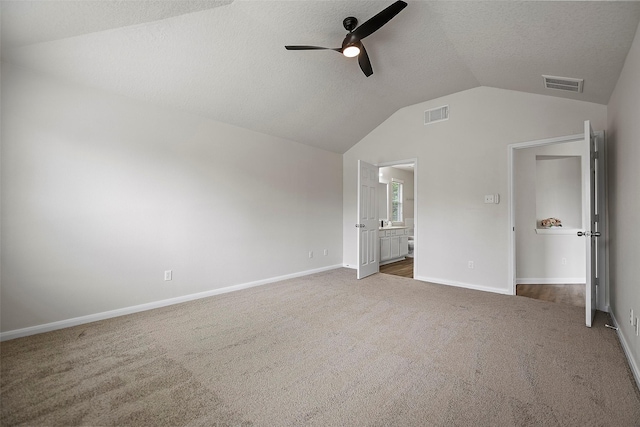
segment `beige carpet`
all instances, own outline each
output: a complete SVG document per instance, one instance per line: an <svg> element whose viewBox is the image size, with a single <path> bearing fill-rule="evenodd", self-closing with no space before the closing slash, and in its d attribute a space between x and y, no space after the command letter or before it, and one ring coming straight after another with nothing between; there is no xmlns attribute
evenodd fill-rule
<svg viewBox="0 0 640 427"><path fill-rule="evenodd" d="M341 269L169 307L1 343L1 425L227 426L373 425L484 426L629 426L640 425L640 397L615 332L602 326L610 319L600 312L592 329L583 326L584 311L577 307L429 284L382 273L358 282L353 270Z"/></svg>

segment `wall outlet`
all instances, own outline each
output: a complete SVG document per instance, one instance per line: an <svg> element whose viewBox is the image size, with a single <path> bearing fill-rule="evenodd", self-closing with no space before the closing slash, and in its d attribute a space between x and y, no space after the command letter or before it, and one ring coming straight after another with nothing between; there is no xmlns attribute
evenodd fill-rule
<svg viewBox="0 0 640 427"><path fill-rule="evenodd" d="M474 261L468 261L468 268L470 269L474 269Z"/></svg>
<svg viewBox="0 0 640 427"><path fill-rule="evenodd" d="M327 256L328 254L328 250L326 249L324 249L324 256Z"/></svg>
<svg viewBox="0 0 640 427"><path fill-rule="evenodd" d="M567 260L566 258L562 258L561 261L562 265L567 265Z"/></svg>
<svg viewBox="0 0 640 427"><path fill-rule="evenodd" d="M172 280L172 270L168 270L164 272L164 279L165 281L169 281Z"/></svg>
<svg viewBox="0 0 640 427"><path fill-rule="evenodd" d="M484 198L484 203L486 204L490 204L494 203L495 199L494 195L485 195Z"/></svg>
<svg viewBox="0 0 640 427"><path fill-rule="evenodd" d="M633 324L634 317L634 313L633 309L630 309L630 314L629 321L632 326Z"/></svg>
<svg viewBox="0 0 640 427"><path fill-rule="evenodd" d="M309 251L308 256L310 259L313 258L313 251Z"/></svg>

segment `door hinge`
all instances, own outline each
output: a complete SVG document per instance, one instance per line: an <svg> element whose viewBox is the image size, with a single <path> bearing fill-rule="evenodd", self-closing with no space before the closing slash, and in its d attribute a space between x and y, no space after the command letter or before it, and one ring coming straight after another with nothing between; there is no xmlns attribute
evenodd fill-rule
<svg viewBox="0 0 640 427"><path fill-rule="evenodd" d="M595 214L595 221L593 222L599 222L599 214Z"/></svg>
<svg viewBox="0 0 640 427"><path fill-rule="evenodd" d="M595 286L599 286L599 278L595 278Z"/></svg>
<svg viewBox="0 0 640 427"><path fill-rule="evenodd" d="M599 159L599 151L598 153L597 151L593 153L592 158L595 159Z"/></svg>

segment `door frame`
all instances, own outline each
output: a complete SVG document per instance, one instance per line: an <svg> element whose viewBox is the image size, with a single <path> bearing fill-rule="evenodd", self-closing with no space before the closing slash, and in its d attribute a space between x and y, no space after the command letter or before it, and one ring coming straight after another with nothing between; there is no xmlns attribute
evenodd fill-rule
<svg viewBox="0 0 640 427"><path fill-rule="evenodd" d="M418 158L412 158L403 160L374 163L375 166L379 167L392 167L397 165L412 164L414 165L414 208L413 212L414 224L414 253L413 278L417 277L416 274L419 254L418 233L418 206Z"/></svg>
<svg viewBox="0 0 640 427"><path fill-rule="evenodd" d="M508 283L511 296L516 294L516 253L515 212L515 192L514 162L516 150L573 142L584 140L584 133L574 135L508 144L508 194L509 198L508 209L509 224L508 233L509 238L508 253ZM597 309L605 312L609 312L608 301L609 290L608 281L608 252L605 245L601 243L598 258L598 264L602 271L600 286L602 291L598 293L596 305ZM603 226L601 241L606 242L608 237L608 224L606 216L607 208L607 196L605 188L606 171L603 166L603 173L599 183L597 183L600 199L601 212L605 215L601 222ZM604 158L604 131L595 131L599 144L600 153ZM602 166L606 165L606 160L601 158Z"/></svg>

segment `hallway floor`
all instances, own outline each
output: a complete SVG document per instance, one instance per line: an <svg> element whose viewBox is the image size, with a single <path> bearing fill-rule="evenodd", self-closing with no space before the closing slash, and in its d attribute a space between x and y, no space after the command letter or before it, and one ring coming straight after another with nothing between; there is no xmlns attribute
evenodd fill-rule
<svg viewBox="0 0 640 427"><path fill-rule="evenodd" d="M581 307L585 307L585 292L586 284L518 284L516 287L516 295L552 302L571 305Z"/></svg>

